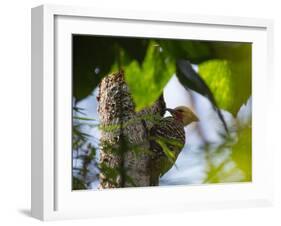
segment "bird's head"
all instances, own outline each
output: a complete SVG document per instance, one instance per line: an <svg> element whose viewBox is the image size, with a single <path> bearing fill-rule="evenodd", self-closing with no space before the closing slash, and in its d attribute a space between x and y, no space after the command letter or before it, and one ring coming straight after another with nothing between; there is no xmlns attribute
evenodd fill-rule
<svg viewBox="0 0 281 226"><path fill-rule="evenodd" d="M177 120L183 123L184 126L186 126L193 122L199 121L198 117L190 110L191 109L185 106L179 106L173 109L169 108L166 108L166 110L170 112L173 117Z"/></svg>

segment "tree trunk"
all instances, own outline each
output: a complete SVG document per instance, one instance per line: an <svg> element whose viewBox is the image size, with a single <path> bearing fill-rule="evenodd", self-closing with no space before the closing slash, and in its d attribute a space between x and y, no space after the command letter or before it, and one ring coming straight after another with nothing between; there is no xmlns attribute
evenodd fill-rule
<svg viewBox="0 0 281 226"><path fill-rule="evenodd" d="M149 116L162 117L165 111L165 103L162 95L151 107L135 113L135 107L127 85L124 79L124 71L120 72L107 76L101 81L99 88L99 106L98 111L101 124L101 130L100 173L100 189L109 188L140 186L150 186L150 171L149 166L151 155L150 156L148 133L154 122L149 120Z"/></svg>

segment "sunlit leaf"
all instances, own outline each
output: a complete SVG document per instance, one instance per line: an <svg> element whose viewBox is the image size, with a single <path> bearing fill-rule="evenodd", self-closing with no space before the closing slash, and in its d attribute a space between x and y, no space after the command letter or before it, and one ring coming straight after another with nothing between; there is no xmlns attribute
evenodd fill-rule
<svg viewBox="0 0 281 226"><path fill-rule="evenodd" d="M138 111L153 104L157 100L161 94L164 87L167 83L175 71L175 62L171 58L166 56L164 52L157 43L152 41L149 45L144 61L141 65L135 60L130 63L125 69L125 78L127 83L129 87L134 101L136 105L136 110Z"/></svg>
<svg viewBox="0 0 281 226"><path fill-rule="evenodd" d="M247 181L251 181L252 177L252 131L251 127L245 127L247 128L240 129L238 133L238 139L237 143L233 146L232 153L232 158L235 162L238 168L242 170L245 176L244 180Z"/></svg>
<svg viewBox="0 0 281 226"><path fill-rule="evenodd" d="M218 59L209 60L199 64L199 73L206 83L207 83L211 90L219 107L230 112L235 116L239 110L242 105L246 102L251 94L251 44L216 44L213 46L215 53L215 55Z"/></svg>

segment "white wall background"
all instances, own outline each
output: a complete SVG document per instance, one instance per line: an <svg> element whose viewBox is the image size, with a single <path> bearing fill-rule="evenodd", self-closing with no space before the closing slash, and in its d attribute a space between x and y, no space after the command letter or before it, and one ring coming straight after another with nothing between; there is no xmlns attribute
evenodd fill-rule
<svg viewBox="0 0 281 226"><path fill-rule="evenodd" d="M30 8L43 3L53 3L48 0L43 1L29 0L10 0L1 2L0 25L1 30L0 41L0 74L1 78L0 87L1 106L0 116L1 150L2 154L0 164L1 169L0 188L0 225L35 225L43 224L39 221L29 217L30 199L30 99ZM281 124L280 120L281 110L280 105L281 101L281 71L280 67L281 55L281 18L279 1L269 0L252 1L248 0L211 0L183 0L163 1L141 0L137 1L113 0L109 1L105 0L100 1L94 0L58 0L52 2L57 4L82 5L94 7L98 1L100 6L127 9L132 9L175 12L198 14L223 15L271 18L275 20L275 92L275 108L270 110L271 120L270 120L272 147L276 147L275 158L275 175L270 175L275 177L276 202L274 207L266 208L224 210L202 211L172 214L143 216L121 217L117 218L56 222L47 223L51 225L132 225L148 225L152 224L163 225L236 225L281 225L281 198L280 194L281 188L281 150L278 150Z"/></svg>

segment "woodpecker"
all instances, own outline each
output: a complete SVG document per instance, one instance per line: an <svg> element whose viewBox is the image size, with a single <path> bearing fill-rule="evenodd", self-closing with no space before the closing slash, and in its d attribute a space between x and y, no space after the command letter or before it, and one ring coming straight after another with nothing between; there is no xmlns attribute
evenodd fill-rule
<svg viewBox="0 0 281 226"><path fill-rule="evenodd" d="M188 125L193 122L199 121L197 116L186 106L179 106L174 109L168 108L164 109L169 112L170 112L171 116L165 117L159 120L151 129L149 133L150 137L150 148L152 152L150 164L150 186L157 186L159 183L159 178L165 174L174 164L179 154L183 148L185 143L185 134L184 127Z"/></svg>

